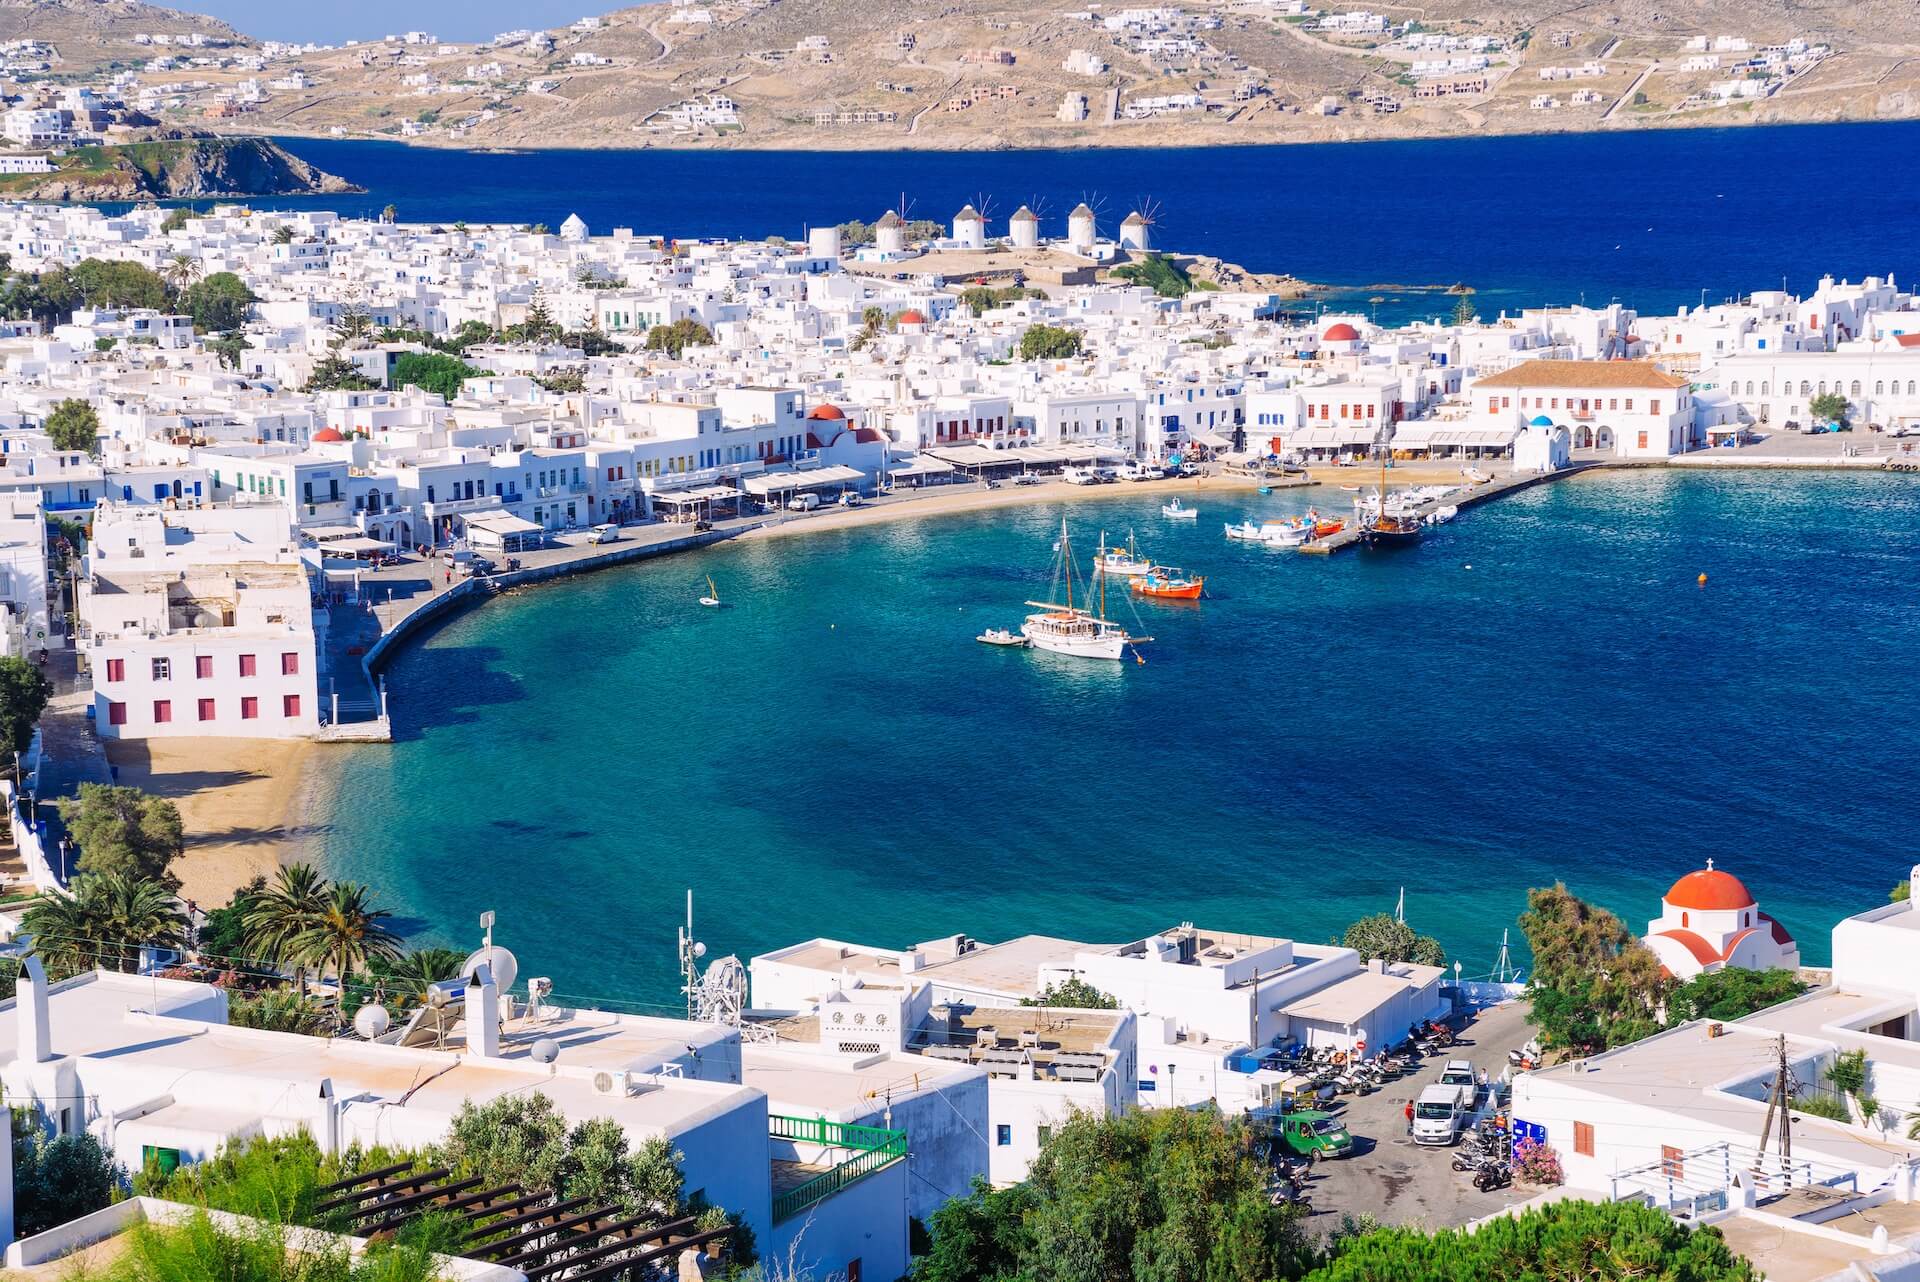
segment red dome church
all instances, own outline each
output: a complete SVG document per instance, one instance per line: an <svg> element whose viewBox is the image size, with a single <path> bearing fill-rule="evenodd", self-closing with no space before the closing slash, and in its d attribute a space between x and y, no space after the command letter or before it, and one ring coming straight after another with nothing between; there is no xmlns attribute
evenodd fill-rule
<svg viewBox="0 0 1920 1282"><path fill-rule="evenodd" d="M1783 926L1759 909L1753 895L1737 877L1714 868L1710 859L1706 868L1690 872L1676 881L1663 898L1662 915L1649 923L1644 941L1671 975L1683 980L1729 967L1752 969L1797 968L1800 961L1796 942Z"/></svg>

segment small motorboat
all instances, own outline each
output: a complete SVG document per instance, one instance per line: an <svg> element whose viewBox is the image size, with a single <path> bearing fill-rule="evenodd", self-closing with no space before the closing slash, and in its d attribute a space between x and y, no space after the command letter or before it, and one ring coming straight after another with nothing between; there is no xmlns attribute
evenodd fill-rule
<svg viewBox="0 0 1920 1282"><path fill-rule="evenodd" d="M1271 495L1273 492L1272 486L1263 484L1256 488L1259 495Z"/></svg>
<svg viewBox="0 0 1920 1282"><path fill-rule="evenodd" d="M1424 520L1430 525L1436 525L1451 521L1458 513L1457 505L1445 505L1434 509L1425 516Z"/></svg>
<svg viewBox="0 0 1920 1282"><path fill-rule="evenodd" d="M978 642L989 645L1009 647L1025 647L1029 643L1025 636L1004 628L993 628L985 631L976 638Z"/></svg>
<svg viewBox="0 0 1920 1282"><path fill-rule="evenodd" d="M1341 532L1345 526L1344 520L1334 519L1321 519L1314 522L1312 534L1316 538L1323 538Z"/></svg>
<svg viewBox="0 0 1920 1282"><path fill-rule="evenodd" d="M1254 542L1263 542L1261 527L1250 520L1235 524L1229 523L1224 526L1224 533L1227 540Z"/></svg>
<svg viewBox="0 0 1920 1282"><path fill-rule="evenodd" d="M1198 515L1197 509L1184 506L1176 497L1171 502L1162 505L1161 511L1164 517L1175 519L1197 519Z"/></svg>
<svg viewBox="0 0 1920 1282"><path fill-rule="evenodd" d="M719 608L722 603L718 594L717 588L710 574L707 578L709 593L698 599L698 605L709 608Z"/></svg>
<svg viewBox="0 0 1920 1282"><path fill-rule="evenodd" d="M1265 522L1260 528L1260 540L1269 546L1280 547L1298 547L1312 537L1313 525L1309 522L1297 518L1289 520Z"/></svg>
<svg viewBox="0 0 1920 1282"><path fill-rule="evenodd" d="M1152 562L1140 556L1132 546L1131 534L1128 546L1108 548L1104 543L1104 535L1094 563L1095 574L1132 578L1146 573L1153 568Z"/></svg>
<svg viewBox="0 0 1920 1282"><path fill-rule="evenodd" d="M1155 566L1144 576L1132 581L1132 590L1137 594L1155 598L1185 600L1198 599L1203 593L1205 579L1200 576L1188 576L1181 570Z"/></svg>

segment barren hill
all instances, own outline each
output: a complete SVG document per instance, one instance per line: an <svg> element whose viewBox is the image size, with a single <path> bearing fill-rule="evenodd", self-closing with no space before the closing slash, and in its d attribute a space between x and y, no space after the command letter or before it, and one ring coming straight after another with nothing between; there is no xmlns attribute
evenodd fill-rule
<svg viewBox="0 0 1920 1282"><path fill-rule="evenodd" d="M173 109L171 123L195 123L223 86L249 76L270 82L264 100L220 111L223 131L390 137L454 146L697 146L833 148L1187 145L1904 117L1920 113L1920 7L1912 0L1593 0L1438 0L1349 11L1258 0L1090 8L1084 0L668 0L508 43L443 45L390 40L274 58L266 66L197 72L206 86ZM120 31L153 30L157 9L120 0L0 0L0 34L45 24L67 67L88 56L87 32L109 53Z"/></svg>

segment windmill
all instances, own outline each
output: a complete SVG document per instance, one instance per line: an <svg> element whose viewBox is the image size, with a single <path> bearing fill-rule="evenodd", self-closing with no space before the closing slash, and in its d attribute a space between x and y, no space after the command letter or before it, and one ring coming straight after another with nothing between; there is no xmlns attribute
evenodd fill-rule
<svg viewBox="0 0 1920 1282"><path fill-rule="evenodd" d="M1150 195L1143 195L1120 226L1119 240L1123 246L1141 253L1150 252L1154 241L1154 232L1162 223L1163 205Z"/></svg>

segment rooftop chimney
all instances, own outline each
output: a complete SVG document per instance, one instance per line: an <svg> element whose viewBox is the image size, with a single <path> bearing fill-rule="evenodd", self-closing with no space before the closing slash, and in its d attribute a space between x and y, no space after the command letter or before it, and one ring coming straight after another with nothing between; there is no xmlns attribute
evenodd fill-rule
<svg viewBox="0 0 1920 1282"><path fill-rule="evenodd" d="M500 1009L499 992L489 965L481 963L470 978L465 1004L469 1048L482 1056L497 1057L500 1052Z"/></svg>
<svg viewBox="0 0 1920 1282"><path fill-rule="evenodd" d="M16 1001L19 1023L18 1035L19 1053L32 1063L44 1063L54 1058L51 1048L46 973L37 954L29 953L23 960L16 987Z"/></svg>

